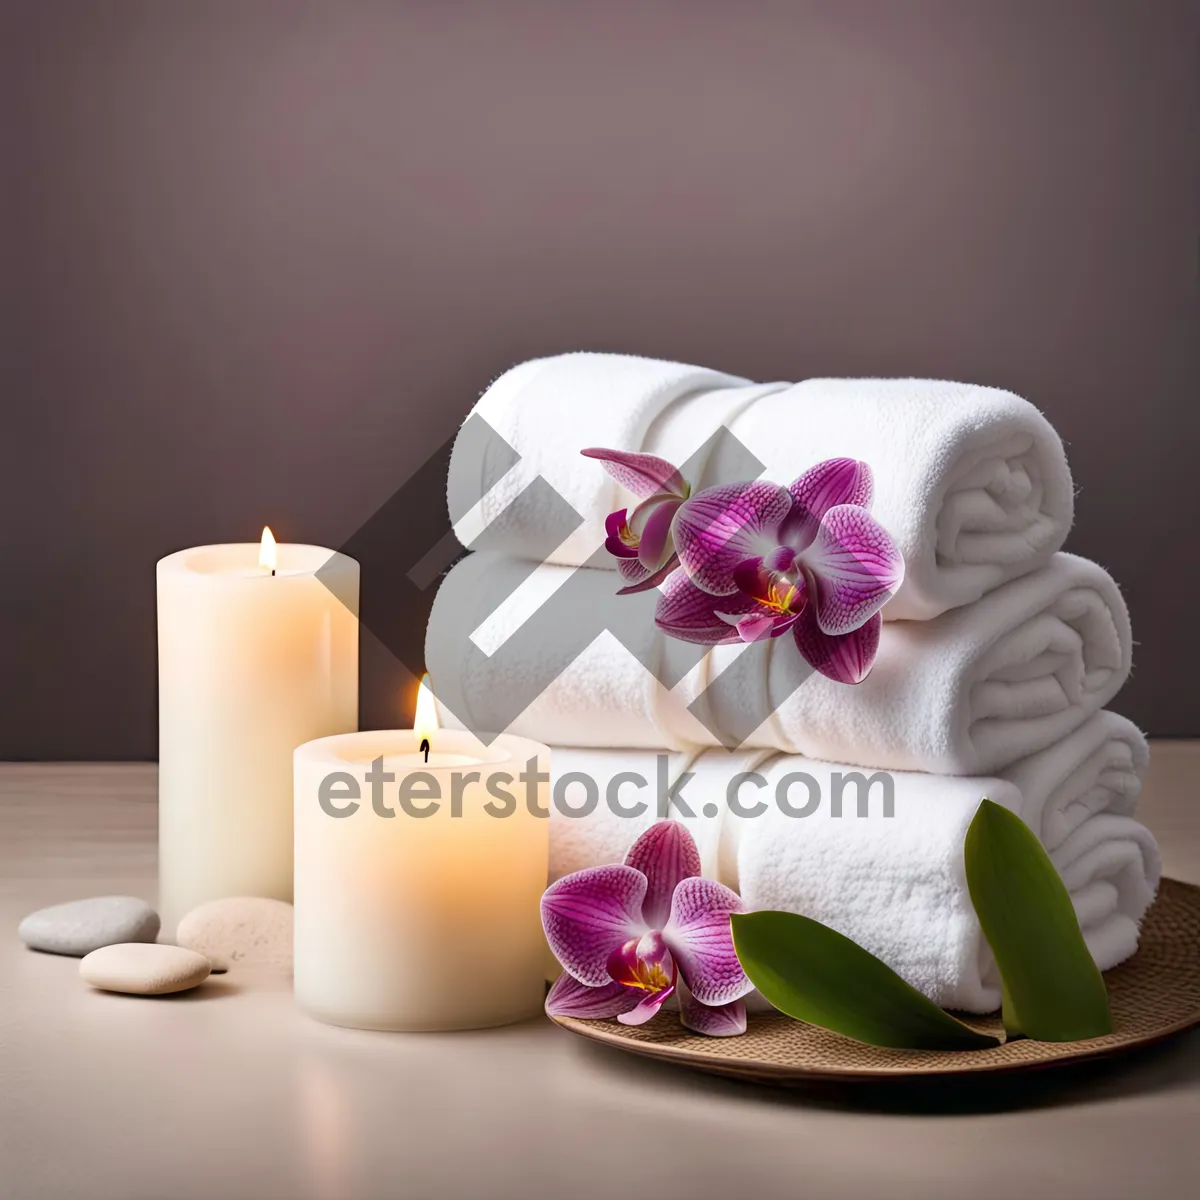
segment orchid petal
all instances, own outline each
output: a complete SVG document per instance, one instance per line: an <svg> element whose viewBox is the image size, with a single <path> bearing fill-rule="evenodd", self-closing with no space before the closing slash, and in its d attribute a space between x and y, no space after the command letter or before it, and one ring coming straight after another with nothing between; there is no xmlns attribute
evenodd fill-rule
<svg viewBox="0 0 1200 1200"><path fill-rule="evenodd" d="M831 508L822 520L813 544L801 556L804 567L816 581L816 619L823 633L844 634L856 629L877 612L896 591L904 577L903 559L888 533L865 509L849 505Z"/></svg>
<svg viewBox="0 0 1200 1200"><path fill-rule="evenodd" d="M825 460L804 471L788 488L795 503L820 520L832 507L847 504L865 508L870 506L873 492L873 481L871 469L867 463L849 458L843 457Z"/></svg>
<svg viewBox="0 0 1200 1200"><path fill-rule="evenodd" d="M754 600L739 594L717 598L697 587L682 569L668 578L656 606L655 624L668 635L684 641L705 645L737 643L740 639L736 630L724 617L729 616L735 621L745 614L758 608Z"/></svg>
<svg viewBox="0 0 1200 1200"><path fill-rule="evenodd" d="M550 1016L569 1017L580 1019L606 1019L631 1010L640 1002L638 993L614 981L594 987L583 984L564 971L551 987L545 1002L545 1010Z"/></svg>
<svg viewBox="0 0 1200 1200"><path fill-rule="evenodd" d="M631 557L622 557L616 567L624 580L634 584L641 584L652 572L636 557L636 550Z"/></svg>
<svg viewBox="0 0 1200 1200"><path fill-rule="evenodd" d="M647 498L657 492L670 492L680 497L687 496L688 487L677 468L665 460L653 455L597 448L588 448L581 451L582 455L601 461L608 473L622 486L641 498Z"/></svg>
<svg viewBox="0 0 1200 1200"><path fill-rule="evenodd" d="M664 503L669 503L676 507L683 502L680 498L670 493L664 492L656 492L639 503L629 515L629 528L636 541L640 541L645 525L652 514Z"/></svg>
<svg viewBox="0 0 1200 1200"><path fill-rule="evenodd" d="M867 677L873 664L878 648L882 623L882 613L876 613L857 629L843 635L831 635L823 633L817 624L815 612L810 608L794 626L793 632L800 655L819 673L839 683L857 684Z"/></svg>
<svg viewBox="0 0 1200 1200"><path fill-rule="evenodd" d="M628 595L648 590L663 583L680 564L677 554L672 554L658 570L651 573L636 559L623 559L618 565L618 569L623 578L631 580L630 584L618 590L617 595Z"/></svg>
<svg viewBox="0 0 1200 1200"><path fill-rule="evenodd" d="M794 503L781 531L781 540L798 550L811 544L822 518L832 507L847 504L869 509L873 492L872 474L868 464L849 458L836 458L823 461L808 469L791 484L789 491Z"/></svg>
<svg viewBox="0 0 1200 1200"><path fill-rule="evenodd" d="M652 570L657 570L672 553L671 527L682 502L676 498L667 498L656 502L641 525L638 555L641 562Z"/></svg>
<svg viewBox="0 0 1200 1200"><path fill-rule="evenodd" d="M623 865L610 865L585 869L563 877L549 887L542 896L541 911L543 926L551 949L566 971L583 984L596 987L611 980L606 963L613 952L631 938L638 937L647 928L640 912L648 881L641 872Z"/></svg>
<svg viewBox="0 0 1200 1200"><path fill-rule="evenodd" d="M661 929L669 919L672 896L676 887L683 879L701 875L701 859L692 835L682 823L674 820L662 820L654 824L636 840L625 857L625 865L639 870L647 877L648 885L642 908L643 918L652 929Z"/></svg>
<svg viewBox="0 0 1200 1200"><path fill-rule="evenodd" d="M732 939L730 914L744 911L740 897L728 887L713 880L698 877L683 880L677 887L672 899L671 918L662 933L687 985L701 1004L715 1005L728 1003L749 993L753 988L736 956Z"/></svg>
<svg viewBox="0 0 1200 1200"><path fill-rule="evenodd" d="M681 1022L684 1027L701 1034L720 1037L737 1036L745 1032L747 1023L745 1001L739 998L726 1004L711 1006L701 1004L692 994L684 983L680 981L678 992Z"/></svg>
<svg viewBox="0 0 1200 1200"><path fill-rule="evenodd" d="M733 578L733 570L745 559L771 553L779 543L776 530L791 509L791 497L785 489L765 481L710 487L688 500L679 508L674 525L675 543L684 569L699 588L714 595L729 595L738 590Z"/></svg>

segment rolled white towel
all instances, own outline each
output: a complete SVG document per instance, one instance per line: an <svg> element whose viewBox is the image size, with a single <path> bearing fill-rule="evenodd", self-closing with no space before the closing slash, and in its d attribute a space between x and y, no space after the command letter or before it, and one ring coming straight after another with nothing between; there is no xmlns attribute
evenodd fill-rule
<svg viewBox="0 0 1200 1200"><path fill-rule="evenodd" d="M1099 566L1060 552L1047 565L933 621L885 623L873 671L861 684L847 686L808 672L790 636L744 646L697 647L663 635L652 624L656 592L615 598L619 580L611 572L527 564L499 556L471 555L445 578L431 612L425 656L447 724L523 735L556 745L684 748L733 744L877 767L966 775L989 773L1046 748L1078 727L1114 696L1130 672L1131 638L1127 611L1115 583ZM642 664L651 664L660 678L681 679L669 690ZM610 618L624 641L609 633L594 634ZM688 707L703 704L704 724ZM473 630L482 650L464 640ZM483 620L501 595L510 597Z"/></svg>
<svg viewBox="0 0 1200 1200"><path fill-rule="evenodd" d="M514 467L496 445L481 453L476 438L461 436L450 463L448 495L459 538L468 546L535 478L542 476L575 508L584 521L553 549L563 531L552 505L532 505L491 531L489 548L566 565L583 565L604 544L604 516L631 503L598 462L581 460L580 450L592 446L657 454L681 466L723 425L765 466L764 477L786 484L823 458L850 457L868 462L876 480L873 511L906 558L906 580L884 610L884 619L927 619L966 603L1046 560L1064 541L1073 519L1073 487L1060 438L1034 406L1008 391L951 382L913 379L815 379L796 384L762 384L687 365L612 354L575 353L521 363L494 382L473 408L521 457ZM731 480L715 462L706 462L688 479L694 489Z"/></svg>
<svg viewBox="0 0 1200 1200"><path fill-rule="evenodd" d="M1146 742L1131 724L1114 714L1100 713L1057 745L994 777L936 777L910 772L892 773L893 816L885 815L886 782L869 779L865 814L859 807L860 784L851 779L842 794L842 816L832 816L836 778L854 773L854 766L779 755L756 765L747 756L709 750L694 762L673 758L670 769L699 772L678 792L697 815L688 821L701 848L704 872L739 890L749 909L773 908L802 913L837 929L876 955L937 1004L973 1012L993 1012L1000 1003L999 975L971 905L962 858L963 838L983 795L1021 815L1042 838L1071 895L1089 950L1103 971L1128 958L1137 948L1139 922L1155 895L1162 863L1153 835L1130 816L1146 764ZM551 876L620 859L636 837L656 816L653 786L640 794L651 800L651 811L636 820L615 817L603 804L605 782L618 772L637 772L653 783L657 766L654 752L554 750L551 755L554 780L571 771L586 771L597 781L602 800L587 818L570 818L551 810ZM803 773L814 781L819 799L812 815L788 816L777 804L777 790L786 776ZM762 815L741 818L726 810L724 791L738 772L756 770L766 786L747 779L738 797L744 808L766 803ZM796 811L810 803L813 785L798 777L791 780L785 796ZM716 800L722 811L719 819L701 817L700 806ZM622 800L631 804L638 793L626 788Z"/></svg>

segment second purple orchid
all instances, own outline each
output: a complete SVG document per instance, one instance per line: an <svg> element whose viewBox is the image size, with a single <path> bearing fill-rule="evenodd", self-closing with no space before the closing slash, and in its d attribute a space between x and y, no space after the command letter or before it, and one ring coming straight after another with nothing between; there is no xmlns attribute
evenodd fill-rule
<svg viewBox="0 0 1200 1200"><path fill-rule="evenodd" d="M680 822L660 820L638 838L621 864L588 868L563 877L546 889L540 907L548 944L565 970L547 995L546 1009L551 1015L590 1019L615 1018L624 1024L642 1024L657 1014L667 1000L675 996L684 1026L711 1036L734 1036L746 1030L744 996L754 989L733 949L730 915L744 910L739 895L718 882L700 876L701 862L693 837Z"/></svg>
<svg viewBox="0 0 1200 1200"><path fill-rule="evenodd" d="M692 495L678 468L656 456L593 448L581 453L601 461L616 481L642 499L631 515L622 509L607 518L608 546L628 584L621 593L661 587L655 622L668 636L707 645L757 641L790 633L801 655L816 671L838 682L856 685L868 675L878 649L883 606L904 580L904 561L888 532L869 514L873 487L869 465L849 458L830 459L812 466L786 488L763 480L710 487Z"/></svg>

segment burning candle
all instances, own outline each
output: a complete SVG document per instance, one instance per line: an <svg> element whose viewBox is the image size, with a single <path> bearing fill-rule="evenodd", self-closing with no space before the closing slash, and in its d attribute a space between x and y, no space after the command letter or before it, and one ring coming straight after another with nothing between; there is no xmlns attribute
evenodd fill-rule
<svg viewBox="0 0 1200 1200"><path fill-rule="evenodd" d="M292 754L296 746L315 737L357 728L359 563L324 547L277 543L266 528L260 542L198 547L174 553L157 563L159 675L159 842L160 906L165 934L172 938L179 918L198 904L233 894L292 899Z"/></svg>
<svg viewBox="0 0 1200 1200"><path fill-rule="evenodd" d="M501 736L486 745L468 732L438 730L432 694L424 681L419 689L415 729L325 736L295 751L295 996L305 1012L332 1024L387 1030L462 1029L507 1024L539 1013L544 997L544 944L538 904L548 877L549 750L524 738Z"/></svg>

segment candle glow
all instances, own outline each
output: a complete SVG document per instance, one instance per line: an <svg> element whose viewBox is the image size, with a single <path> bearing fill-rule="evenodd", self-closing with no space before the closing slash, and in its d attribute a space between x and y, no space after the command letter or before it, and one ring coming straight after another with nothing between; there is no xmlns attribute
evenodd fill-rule
<svg viewBox="0 0 1200 1200"><path fill-rule="evenodd" d="M427 742L432 746L432 736L439 729L435 696L431 688L429 673L423 673L418 688L414 719L414 730L418 743Z"/></svg>
<svg viewBox="0 0 1200 1200"><path fill-rule="evenodd" d="M269 526L264 526L261 538L258 562L259 566L267 570L274 576L277 568L277 550L276 541Z"/></svg>

